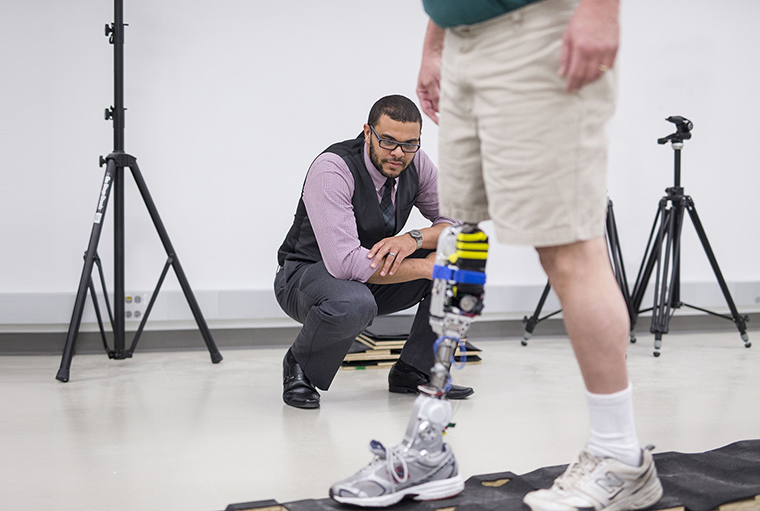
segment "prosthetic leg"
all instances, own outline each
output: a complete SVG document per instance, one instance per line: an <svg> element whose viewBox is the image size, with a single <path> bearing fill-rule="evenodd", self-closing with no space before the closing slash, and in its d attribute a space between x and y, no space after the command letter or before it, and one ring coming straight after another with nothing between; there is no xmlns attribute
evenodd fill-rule
<svg viewBox="0 0 760 511"><path fill-rule="evenodd" d="M464 489L464 482L458 471L458 465L450 447L443 442L443 435L452 417L451 403L445 397L451 385L450 370L455 361L454 355L458 346L464 351L464 337L472 321L483 309L485 270L488 248L488 237L474 225L449 227L439 236L430 309L430 325L438 335L435 347L436 356L428 384L419 387L420 394L415 401L403 442L387 449L380 442L373 440L369 445L375 457L370 464L353 476L333 485L329 495L337 502L368 507L387 507L407 497L417 500L433 500L455 496Z"/></svg>

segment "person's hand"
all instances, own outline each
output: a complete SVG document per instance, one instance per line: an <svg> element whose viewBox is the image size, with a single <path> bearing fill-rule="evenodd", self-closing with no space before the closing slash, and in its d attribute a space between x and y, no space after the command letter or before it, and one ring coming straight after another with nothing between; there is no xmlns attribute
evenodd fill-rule
<svg viewBox="0 0 760 511"><path fill-rule="evenodd" d="M619 5L618 0L582 0L565 30L561 52L559 74L566 79L566 91L573 92L598 79L614 65L619 43L619 23L618 19Z"/></svg>
<svg viewBox="0 0 760 511"><path fill-rule="evenodd" d="M440 56L423 56L421 67L418 79L416 91L419 99L421 108L426 115L437 125L439 121L438 114L439 110L440 87L441 73L441 57Z"/></svg>
<svg viewBox="0 0 760 511"><path fill-rule="evenodd" d="M374 259L370 266L374 269L379 265L384 264L379 275L383 276L387 274L393 275L398 269L402 261L409 255L416 251L417 243L410 235L405 234L400 236L385 238L374 245L367 255L369 259Z"/></svg>
<svg viewBox="0 0 760 511"><path fill-rule="evenodd" d="M423 47L423 53L416 91L423 111L436 125L439 121L438 113L439 109L442 52L443 48L444 30L430 20L428 24Z"/></svg>

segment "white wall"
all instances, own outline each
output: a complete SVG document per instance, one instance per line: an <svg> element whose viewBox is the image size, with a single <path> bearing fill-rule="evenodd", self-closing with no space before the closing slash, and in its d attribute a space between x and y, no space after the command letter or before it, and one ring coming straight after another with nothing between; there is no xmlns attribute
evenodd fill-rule
<svg viewBox="0 0 760 511"><path fill-rule="evenodd" d="M291 222L304 174L314 156L330 143L357 135L374 100L392 92L413 97L426 18L419 1L262 1L197 2L126 0L125 90L127 151L136 157L203 311L213 319L262 319L282 317L270 297L276 250ZM760 137L760 101L757 94L760 3L753 1L640 0L623 2L619 108L611 126L610 188L630 280L634 280L660 197L673 180L673 151L655 140L675 130L663 118L680 114L694 121L693 139L685 143L682 182L695 202L726 279L738 290L737 303L751 306L760 295L759 175L755 143ZM98 156L112 151L112 124L103 120L103 110L112 104L112 51L102 27L113 20L113 4L106 0L32 1L0 3L0 153L2 157L0 207L0 326L68 323L104 169L97 167ZM545 280L532 249L495 246L488 264L493 313L530 311ZM131 178L127 180L127 289L152 290L166 258ZM683 236L682 283L714 286L714 278L688 222ZM109 269L113 262L110 214L98 251ZM427 119L423 129L423 147L436 160L437 127ZM169 277L161 294L176 297L177 281ZM183 319L168 311L162 319Z"/></svg>

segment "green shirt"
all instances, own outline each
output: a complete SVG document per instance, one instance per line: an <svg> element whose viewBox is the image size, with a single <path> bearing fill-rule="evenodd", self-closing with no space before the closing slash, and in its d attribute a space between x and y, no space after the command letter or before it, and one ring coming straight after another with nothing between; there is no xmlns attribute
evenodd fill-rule
<svg viewBox="0 0 760 511"><path fill-rule="evenodd" d="M469 25L485 21L539 0L423 0L424 7L428 15L438 26L445 28L462 25Z"/></svg>

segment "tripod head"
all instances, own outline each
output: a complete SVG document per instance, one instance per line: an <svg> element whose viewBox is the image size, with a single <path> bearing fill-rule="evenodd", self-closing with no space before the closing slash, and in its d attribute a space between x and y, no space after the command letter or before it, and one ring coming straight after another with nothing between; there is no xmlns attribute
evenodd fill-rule
<svg viewBox="0 0 760 511"><path fill-rule="evenodd" d="M662 145L670 141L674 144L676 143L680 143L691 138L691 131L693 128L693 123L689 120L681 116L671 116L665 119L675 124L677 129L676 133L671 134L665 137L657 139L658 144Z"/></svg>
<svg viewBox="0 0 760 511"><path fill-rule="evenodd" d="M693 128L693 123L684 117L680 116L669 116L666 120L675 124L677 129L676 133L671 134L665 137L658 139L658 144L662 145L670 141L674 150L674 187L666 189L669 195L674 197L679 194L683 195L683 189L680 184L681 164L680 154L683 146L683 141L691 138L691 131Z"/></svg>

